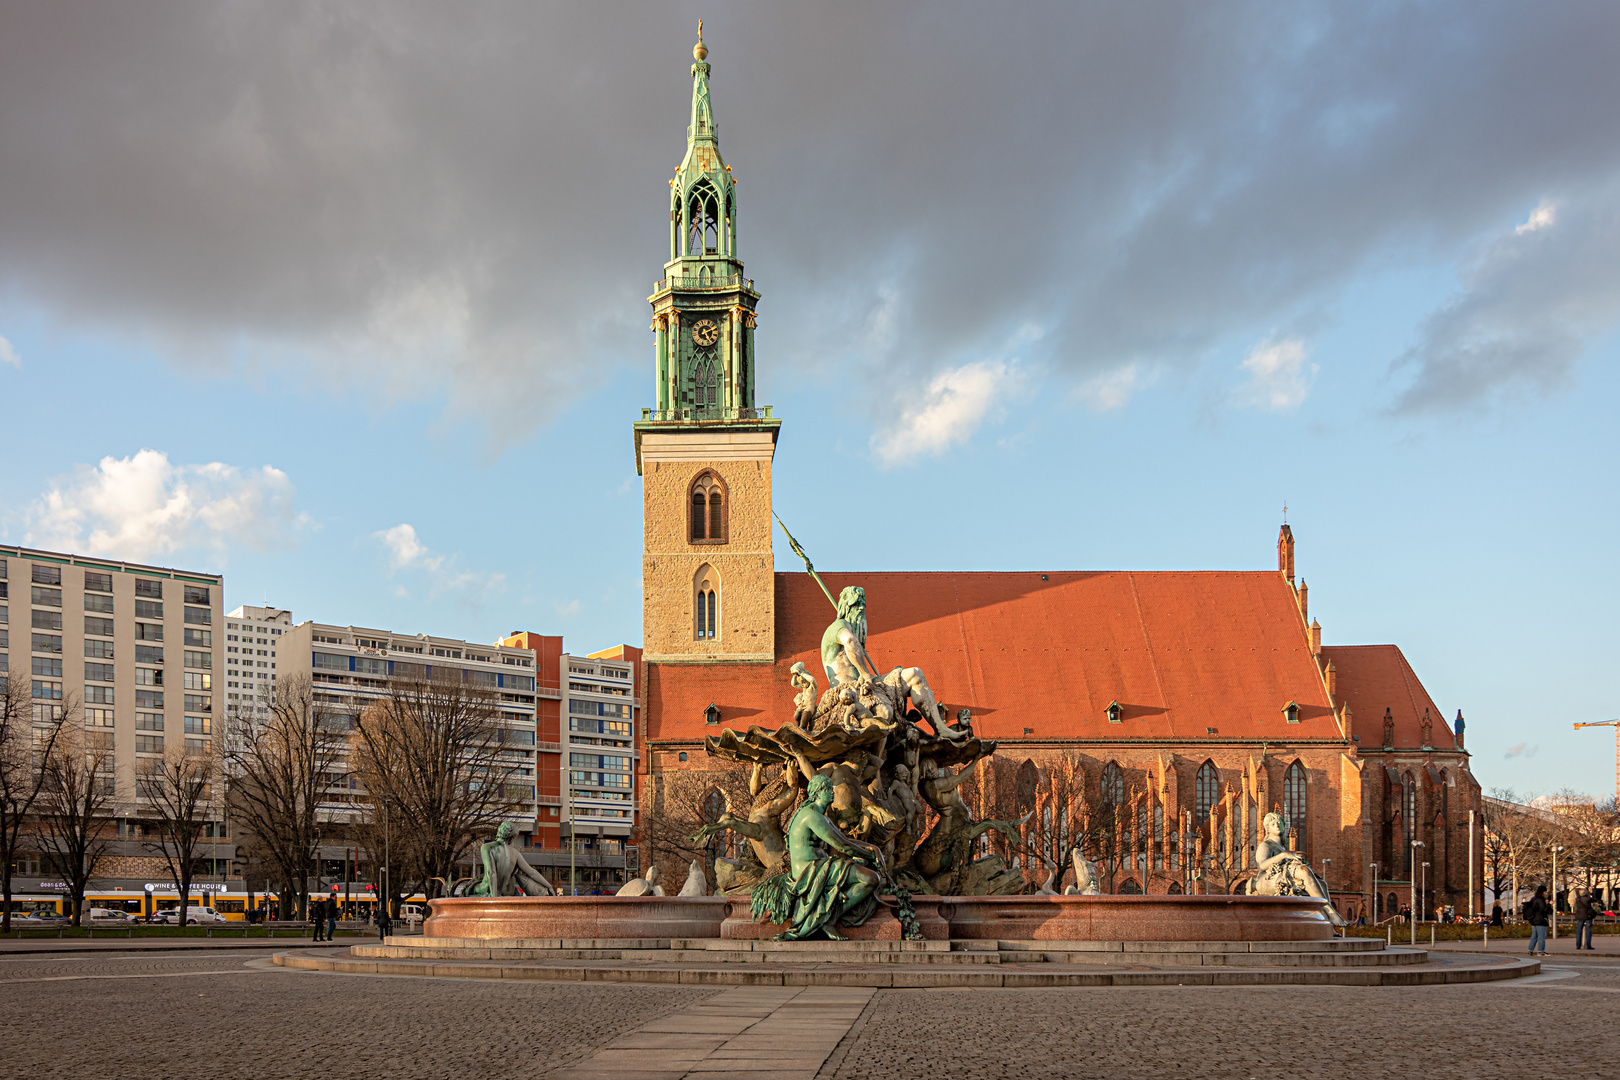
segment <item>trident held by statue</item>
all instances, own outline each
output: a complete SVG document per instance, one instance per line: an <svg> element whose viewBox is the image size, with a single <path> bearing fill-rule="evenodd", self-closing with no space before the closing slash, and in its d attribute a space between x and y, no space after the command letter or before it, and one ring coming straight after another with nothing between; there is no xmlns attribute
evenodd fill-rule
<svg viewBox="0 0 1620 1080"><path fill-rule="evenodd" d="M773 509L773 516L783 531L792 549L802 560L808 573L821 589L836 612L838 608L837 602L830 591L814 569L810 559L802 547L795 539L778 514Z"/></svg>

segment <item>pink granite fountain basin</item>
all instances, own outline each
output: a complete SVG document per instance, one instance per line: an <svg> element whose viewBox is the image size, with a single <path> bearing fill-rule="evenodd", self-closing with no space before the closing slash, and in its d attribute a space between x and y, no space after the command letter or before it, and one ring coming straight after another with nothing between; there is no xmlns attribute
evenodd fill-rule
<svg viewBox="0 0 1620 1080"><path fill-rule="evenodd" d="M1306 897L1199 895L1035 895L1031 896L947 897L940 900L940 911L949 924L952 939L1060 941L1294 941L1326 940L1335 935L1319 900Z"/></svg>
<svg viewBox="0 0 1620 1080"><path fill-rule="evenodd" d="M730 897L730 913L721 926L720 936L727 939L746 940L768 940L787 928L781 925L754 922L751 911L751 896ZM903 937L903 928L897 916L893 896L885 896L884 901L865 923L858 927L838 927L838 932L854 941L900 941ZM911 902L925 940L947 940L951 935L949 926L941 914L942 897L914 895Z"/></svg>
<svg viewBox="0 0 1620 1080"><path fill-rule="evenodd" d="M1124 895L1038 896L912 897L926 939L1143 942L1196 941L1316 941L1335 936L1319 901L1302 897ZM764 939L783 928L751 921L748 897L581 897L452 898L433 900L423 934L428 938L483 939L649 940L658 939ZM841 931L858 940L898 940L902 933L891 908L881 907L866 926Z"/></svg>
<svg viewBox="0 0 1620 1080"><path fill-rule="evenodd" d="M678 897L555 896L551 897L460 897L431 900L431 914L424 924L425 938L489 939L623 939L718 938L729 904L725 897L682 898Z"/></svg>

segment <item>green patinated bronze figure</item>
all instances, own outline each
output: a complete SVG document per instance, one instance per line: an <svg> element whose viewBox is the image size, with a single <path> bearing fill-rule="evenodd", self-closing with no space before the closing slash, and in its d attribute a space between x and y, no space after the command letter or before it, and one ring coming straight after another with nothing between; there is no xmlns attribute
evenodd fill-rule
<svg viewBox="0 0 1620 1080"><path fill-rule="evenodd" d="M481 877L469 885L460 895L478 896L553 895L556 891L546 878L527 864L526 860L510 843L514 826L504 822L497 829L496 838L480 846Z"/></svg>
<svg viewBox="0 0 1620 1080"><path fill-rule="evenodd" d="M756 885L751 896L754 919L788 925L776 940L802 940L820 934L832 940L845 940L835 926L858 926L868 920L876 906L880 875L876 867L882 855L877 846L845 836L826 815L833 801L833 786L827 776L815 776L807 786L805 803L793 814L787 831L789 870Z"/></svg>

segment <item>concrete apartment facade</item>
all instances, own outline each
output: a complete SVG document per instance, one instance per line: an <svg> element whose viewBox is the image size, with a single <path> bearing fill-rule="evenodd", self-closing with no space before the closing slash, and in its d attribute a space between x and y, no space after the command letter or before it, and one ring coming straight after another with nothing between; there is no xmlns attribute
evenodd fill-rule
<svg viewBox="0 0 1620 1080"><path fill-rule="evenodd" d="M564 652L561 637L516 630L498 644L532 650L537 658L538 705L537 740L538 815L533 850L525 856L561 889L576 888L582 892L614 890L637 873L640 863L630 841L635 825L637 741L640 707L640 649L622 645L581 657Z"/></svg>
<svg viewBox="0 0 1620 1080"><path fill-rule="evenodd" d="M0 670L29 679L35 709L47 717L78 704L71 722L83 724L90 747L113 752L105 781L114 789L117 836L96 873L95 887L141 891L147 883L166 879L162 862L146 845L152 836L150 804L138 794L136 777L144 762L156 762L177 743L189 753L213 754L223 707L223 580L221 575L34 549L0 546ZM53 884L41 878L38 857L26 854L19 862L15 887L20 891Z"/></svg>
<svg viewBox="0 0 1620 1080"><path fill-rule="evenodd" d="M518 798L519 807L507 816L525 844L532 842L536 824L535 779L535 731L536 709L535 656L531 649L481 644L424 634L406 635L382 629L303 622L273 638L275 672L281 682L301 674L310 678L317 701L335 710L357 716L371 703L387 698L389 679L426 675L447 668L461 672L468 683L498 694L502 753L517 768L511 785L527 788L528 798ZM363 809L341 788L321 809L321 817L335 824L356 824ZM253 633L253 671L259 672L259 634ZM342 858L342 847L333 846L329 852L323 845L322 860Z"/></svg>
<svg viewBox="0 0 1620 1080"><path fill-rule="evenodd" d="M269 717L269 703L273 698L277 673L276 646L281 636L293 628L292 613L288 610L270 607L238 606L226 616L224 649L225 713L228 717Z"/></svg>

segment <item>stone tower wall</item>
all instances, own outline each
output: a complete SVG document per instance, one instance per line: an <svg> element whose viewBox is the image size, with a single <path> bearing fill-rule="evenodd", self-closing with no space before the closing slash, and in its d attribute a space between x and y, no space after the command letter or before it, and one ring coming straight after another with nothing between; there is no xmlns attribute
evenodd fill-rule
<svg viewBox="0 0 1620 1080"><path fill-rule="evenodd" d="M713 432L698 431L644 434L642 446L644 505L644 578L643 619L645 656L648 661L773 660L775 615L771 485L774 431ZM706 469L718 476L726 491L727 534L725 543L697 543L690 540L689 503L692 482ZM718 638L695 639L695 574L707 562L720 577Z"/></svg>

